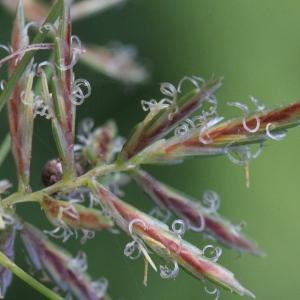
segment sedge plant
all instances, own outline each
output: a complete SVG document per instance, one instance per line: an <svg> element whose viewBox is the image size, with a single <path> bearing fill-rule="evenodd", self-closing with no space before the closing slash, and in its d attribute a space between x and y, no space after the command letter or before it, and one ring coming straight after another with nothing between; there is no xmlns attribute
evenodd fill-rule
<svg viewBox="0 0 300 300"><path fill-rule="evenodd" d="M123 254L130 259L144 259L144 273L143 284L147 285L148 272L156 272L164 279L175 279L182 268L200 281L200 286L205 288L208 281L216 287L206 291L217 299L223 289L242 296L255 298L254 292L244 286L229 269L218 262L224 247L243 253L259 256L264 254L256 243L243 234L240 228L218 213L220 198L215 191L206 191L201 199L196 199L164 183L147 172L143 166L155 164L165 168L168 164L181 163L189 157L218 156L227 156L232 162L245 168L246 181L249 185L249 162L260 154L263 145L270 140L280 141L289 129L298 126L300 122L300 101L275 109L268 109L254 97L250 98L254 109L249 109L247 105L237 102L227 103L241 113L232 119L225 119L218 114L216 93L222 86L222 78L213 78L206 80L196 76L186 76L176 85L165 82L160 85L161 99L142 100L141 105L146 114L143 120L134 126L130 135L125 139L119 136L116 123L110 120L95 129L92 119L84 119L77 128L76 121L76 110L91 94L91 87L88 81L75 76L74 67L79 60L109 76L125 82L138 83L147 79L147 72L123 49L108 49L100 46L86 45L76 36L72 35L72 22L89 14L101 11L123 1L119 0L83 0L73 4L66 0L57 0L51 8L40 2L30 0L17 4L13 1L1 1L7 9L16 14L9 46L0 46L8 54L0 60L0 68L6 68L7 76L1 80L0 109L6 109L9 123L9 132L2 142L0 150L0 164L12 152L15 163L18 185L13 193L9 181L4 178L0 181L0 291L3 298L11 283L13 276L17 276L48 299L62 299L67 296L82 300L110 299L107 279L92 280L87 271L87 255L81 251L74 257L55 242L53 238L61 240L61 244L71 238L77 238L83 244L104 229L114 233L121 231L128 235L128 242L124 247ZM57 156L47 162L41 171L44 187L38 190L31 190L31 177L38 175L31 172L32 139L36 117L47 118L57 149ZM155 208L149 214L123 201L121 188L132 180L155 203ZM17 214L16 209L19 203L33 202L40 206L44 215L53 225L53 230L43 230L43 224L38 228ZM19 267L14 261L16 235L20 237L33 269L40 276L34 276ZM215 241L200 249L184 239L185 231L192 231ZM47 53L49 59L40 62L38 52ZM43 273L52 281L46 285L42 282ZM176 220L170 222L172 214Z"/></svg>

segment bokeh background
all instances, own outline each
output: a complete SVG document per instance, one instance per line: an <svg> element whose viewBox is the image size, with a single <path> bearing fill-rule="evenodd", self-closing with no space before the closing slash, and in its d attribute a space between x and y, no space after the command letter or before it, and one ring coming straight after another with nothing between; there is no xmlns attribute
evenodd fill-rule
<svg viewBox="0 0 300 300"><path fill-rule="evenodd" d="M213 74L224 77L224 86L218 94L221 113L238 115L239 111L226 107L226 101L237 101L249 103L248 96L253 95L270 107L286 104L298 100L300 96L300 2L296 0L151 0L128 0L126 4L74 24L74 33L89 43L107 44L111 41L120 41L134 45L138 48L141 60L151 72L151 80L142 86L129 87L97 73L82 65L76 67L78 76L89 80L93 88L92 96L81 108L77 118L92 117L98 126L111 117L117 121L122 135L126 136L135 123L143 117L139 100L159 97L159 83L165 81L176 83L185 75L199 75L207 79ZM242 169L229 162L226 157L189 159L182 165L167 167L153 167L149 168L158 178L194 196L199 198L206 189L212 189L218 192L222 198L221 213L237 223L244 220L248 224L244 231L255 239L268 255L264 259L238 254L225 249L220 262L234 272L238 278L262 300L298 299L300 294L299 276L300 230L299 210L300 148L300 129L292 129L283 142L268 142L259 158L251 163L251 187L246 189ZM75 239L67 242L66 247L75 254L79 247L88 253L89 271L93 278L105 276L109 281L109 294L116 300L214 299L203 291L204 285L182 271L176 280L165 281L151 271L147 288L142 285L143 275L143 260L132 261L123 256L123 249L128 239L123 235L112 235L102 232L82 247ZM34 138L32 181L34 189L41 188L40 171L45 161L56 155L47 122L39 119ZM16 277L6 299L44 299ZM22 205L18 209L25 218L45 229L50 227L39 208L34 205ZM126 190L126 199L144 211L149 211L153 204L133 185ZM9 40L12 18L0 6L0 42L6 44ZM13 161L10 156L0 169L1 178L8 178L15 182ZM189 233L186 237L200 247L208 243L198 235ZM1 113L0 136L4 135L7 129L5 114ZM24 254L17 243L17 262L25 266ZM240 298L224 291L220 299L227 300Z"/></svg>

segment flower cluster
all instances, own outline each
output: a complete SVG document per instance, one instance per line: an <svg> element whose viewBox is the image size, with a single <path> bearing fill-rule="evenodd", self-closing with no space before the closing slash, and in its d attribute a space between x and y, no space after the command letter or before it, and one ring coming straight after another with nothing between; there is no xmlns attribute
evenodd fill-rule
<svg viewBox="0 0 300 300"><path fill-rule="evenodd" d="M50 240L48 236L66 241L70 238L79 238L83 244L103 230L113 233L124 232L130 239L124 247L124 255L130 259L144 258L144 285L147 285L149 266L164 279L175 279L181 268L203 282L205 291L218 299L222 288L241 296L256 297L249 289L243 286L233 273L220 264L222 245L239 252L260 256L264 254L257 244L240 231L242 226L234 224L219 214L220 196L212 190L205 191L201 200L193 198L155 178L146 171L146 165L153 164L162 165L183 162L187 157L224 155L234 163L244 167L247 185L249 185L249 162L260 154L265 143L270 140L281 141L289 129L300 124L300 102L274 109L268 109L255 98L249 97L255 109L249 109L247 105L237 102L227 103L241 114L235 118L227 120L219 114L216 94L222 85L222 79L214 78L206 80L196 76L186 76L176 85L165 82L160 85L161 99L141 100L142 109L147 113L144 119L135 126L130 136L125 139L118 135L117 125L112 121L108 121L98 128L91 119L82 120L76 133L76 109L88 99L92 92L89 81L75 76L74 67L79 60L111 77L126 83L139 83L147 79L147 71L135 61L136 51L131 47L116 45L110 48L93 45L85 46L77 36L72 35L72 22L92 13L99 12L124 0L83 0L73 4L67 0L57 0L51 9L45 6L41 2L29 1L22 2L6 1L0 3L10 11L17 10L10 46L0 46L8 54L0 60L0 67L7 67L7 79L1 79L0 110L7 105L9 125L9 133L0 147L0 165L11 148L14 159L18 181L17 191L5 196L11 185L7 180L0 180L0 297L4 297L14 275L18 276L49 299L62 299L62 295L82 300L100 300L109 299L106 279L92 280L87 273L87 257L81 250L75 258ZM35 117L43 117L49 122L57 148L57 156L46 162L41 173L45 187L35 191L31 190L31 166L32 140ZM148 214L122 200L124 193L122 189L132 180L154 201L155 208ZM15 208L20 202L36 202L54 228L46 229L42 223L39 229L19 216ZM35 275L29 275L14 263L15 238L18 234L21 238ZM202 236L210 238L211 242L200 249L184 239L185 231L193 231ZM39 61L37 51L47 52L50 58L45 61ZM216 286L212 291L206 287L208 281ZM55 286L55 293L45 285ZM47 277L47 283L42 283Z"/></svg>

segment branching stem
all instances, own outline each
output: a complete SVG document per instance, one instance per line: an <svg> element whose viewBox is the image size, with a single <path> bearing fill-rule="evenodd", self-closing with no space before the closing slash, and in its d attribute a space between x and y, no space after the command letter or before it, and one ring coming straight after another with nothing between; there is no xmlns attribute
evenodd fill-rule
<svg viewBox="0 0 300 300"><path fill-rule="evenodd" d="M18 203L27 202L39 202L42 198L44 194L50 195L59 192L64 191L68 191L73 190L79 187L88 185L90 181L93 177L100 177L105 176L112 173L117 172L131 170L137 166L130 164L124 164L120 165L113 163L114 164L105 165L94 168L83 175L76 178L64 179L60 181L55 184L35 192L31 193L15 193L6 198L2 200L2 206L6 208Z"/></svg>

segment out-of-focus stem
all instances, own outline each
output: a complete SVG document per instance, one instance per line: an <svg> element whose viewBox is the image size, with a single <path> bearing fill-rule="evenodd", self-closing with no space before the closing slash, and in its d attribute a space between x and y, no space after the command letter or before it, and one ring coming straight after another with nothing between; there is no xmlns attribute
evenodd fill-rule
<svg viewBox="0 0 300 300"><path fill-rule="evenodd" d="M11 139L9 134L7 134L4 139L0 147L0 167L6 158L10 150L10 145Z"/></svg>
<svg viewBox="0 0 300 300"><path fill-rule="evenodd" d="M63 298L58 295L39 282L19 267L17 265L1 252L0 253L0 264L3 266L8 269L25 282L32 287L38 291L42 294L47 298L53 300L63 300Z"/></svg>

